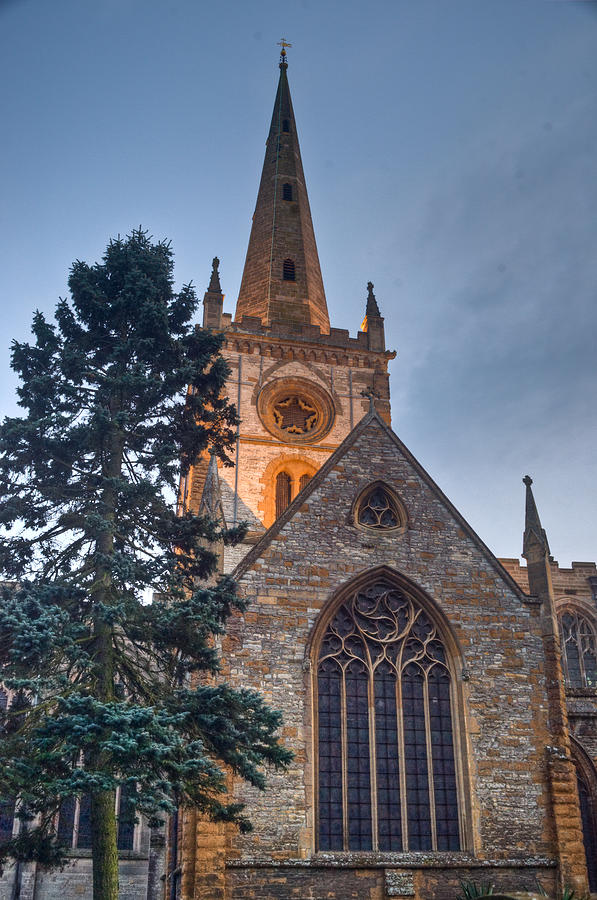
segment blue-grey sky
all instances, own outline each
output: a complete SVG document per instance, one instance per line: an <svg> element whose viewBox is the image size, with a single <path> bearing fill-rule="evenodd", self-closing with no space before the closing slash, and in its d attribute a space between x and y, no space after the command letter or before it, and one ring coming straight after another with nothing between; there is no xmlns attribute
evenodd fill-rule
<svg viewBox="0 0 597 900"><path fill-rule="evenodd" d="M0 207L2 335L0 346L0 408L14 413L14 381L8 365L10 338L26 339L34 308L52 312L74 259L99 260L109 238L142 224L156 237L173 240L178 284L193 280L202 295L208 280L212 255L219 254L227 309L232 312L238 291L278 73L276 41L290 39L289 75L331 321L356 333L363 316L367 280L372 279L385 320L388 344L399 352L392 366L393 427L497 556L518 556L521 546L524 473L534 476L536 500L555 556L561 564L597 558L594 521L597 504L596 347L597 319L597 2L593 0L368 0L93 0L0 0L0 75L3 135L0 145Z"/></svg>

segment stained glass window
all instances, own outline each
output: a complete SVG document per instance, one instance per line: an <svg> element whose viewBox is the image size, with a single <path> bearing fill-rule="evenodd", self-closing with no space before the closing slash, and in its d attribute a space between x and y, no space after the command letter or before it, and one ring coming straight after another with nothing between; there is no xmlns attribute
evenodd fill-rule
<svg viewBox="0 0 597 900"><path fill-rule="evenodd" d="M451 678L443 642L433 621L414 599L389 582L379 581L353 594L337 611L321 641L317 670L318 724L318 792L319 850L369 850L392 851L459 850L461 845L454 740Z"/></svg>
<svg viewBox="0 0 597 900"><path fill-rule="evenodd" d="M597 687L597 642L595 628L588 618L576 611L567 610L560 616L560 632L562 647L562 662L567 683L572 687L578 688L587 687Z"/></svg>

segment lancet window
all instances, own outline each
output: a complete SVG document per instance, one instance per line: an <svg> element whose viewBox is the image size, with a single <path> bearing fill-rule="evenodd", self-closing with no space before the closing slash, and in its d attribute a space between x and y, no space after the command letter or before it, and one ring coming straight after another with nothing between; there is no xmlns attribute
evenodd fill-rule
<svg viewBox="0 0 597 900"><path fill-rule="evenodd" d="M453 851L461 847L454 727L454 706L450 668L446 649L436 625L417 601L394 585L382 579L354 592L337 611L321 639L317 661L318 743L318 845L320 850L429 851Z"/></svg>
<svg viewBox="0 0 597 900"><path fill-rule="evenodd" d="M276 506L276 518L278 518L291 502L291 490L292 482L291 477L287 472L283 471L276 476L275 504Z"/></svg>
<svg viewBox="0 0 597 900"><path fill-rule="evenodd" d="M282 190L282 196L284 201L293 201L293 189L291 183L284 183Z"/></svg>
<svg viewBox="0 0 597 900"><path fill-rule="evenodd" d="M597 637L594 625L587 617L576 611L569 609L563 612L560 617L560 632L562 648L562 663L567 684L574 688L597 687Z"/></svg>
<svg viewBox="0 0 597 900"><path fill-rule="evenodd" d="M283 261L283 280L288 281L295 281L296 277L294 260L288 258Z"/></svg>

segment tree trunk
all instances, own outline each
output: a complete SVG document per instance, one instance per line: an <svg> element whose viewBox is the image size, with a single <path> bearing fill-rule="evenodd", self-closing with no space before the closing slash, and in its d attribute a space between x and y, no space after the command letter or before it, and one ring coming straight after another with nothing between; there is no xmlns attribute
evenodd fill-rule
<svg viewBox="0 0 597 900"><path fill-rule="evenodd" d="M92 795L91 802L92 859L93 865L93 900L118 900L119 891L118 874L117 831L115 808L115 793L111 791L107 791Z"/></svg>
<svg viewBox="0 0 597 900"><path fill-rule="evenodd" d="M114 700L115 667L112 626L105 621L103 614L98 612L98 605L109 606L113 598L113 584L110 566L104 561L112 556L114 544L113 529L117 499L116 492L112 485L107 485L102 492L105 519L111 526L96 540L96 551L101 561L96 566L95 586L91 593L94 606L94 661L96 669L96 698L106 704ZM118 900L119 884L115 791L102 791L91 795L91 822L93 878L93 900ZM122 436L112 433L108 441L109 447L104 473L109 478L118 478L121 473L123 446ZM100 755L90 757L91 768L101 771L105 764L110 769L109 760Z"/></svg>

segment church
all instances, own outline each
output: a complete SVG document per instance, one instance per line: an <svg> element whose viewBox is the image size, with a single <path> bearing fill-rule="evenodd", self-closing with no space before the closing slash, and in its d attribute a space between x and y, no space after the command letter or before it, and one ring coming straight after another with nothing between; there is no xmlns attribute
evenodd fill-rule
<svg viewBox="0 0 597 900"><path fill-rule="evenodd" d="M249 529L242 545L220 548L221 572L231 573L248 605L244 614L233 615L221 646L222 676L234 686L257 690L283 716L282 741L295 754L288 771L268 773L265 793L230 778L230 797L244 804L254 827L249 835L182 809L164 836L138 823L121 845L121 896L127 900L368 900L456 900L465 881L494 886L494 893L560 898L565 887L597 895L597 569L593 561L561 569L553 559L534 498L531 477L525 476L523 567L517 559L497 559L392 429L388 367L395 354L385 343L383 305L370 282L363 292L364 318L354 335L330 324L288 80L288 65L284 48L242 281L234 316L225 312L217 258L203 303L203 327L222 333L230 371L229 396L240 413L232 467L218 467L215 457L199 461L181 486L180 507L217 517L228 526L247 521ZM62 872L42 873L30 867L19 875L20 900L91 896L90 859L84 844L83 802L73 810L72 865ZM0 900L13 898L14 872L0 881Z"/></svg>
<svg viewBox="0 0 597 900"><path fill-rule="evenodd" d="M231 621L222 646L223 676L234 685L255 688L284 716L282 738L295 755L288 773L269 773L266 793L231 782L231 796L247 805L255 830L247 835L182 814L172 895L188 900L327 898L447 900L459 894L461 880L493 884L495 892L544 892L555 898L567 885L580 894L597 890L597 616L596 563L576 563L564 570L553 561L527 475L523 567L516 559L498 560L391 429L388 365L395 353L385 345L384 320L371 282L364 293L364 319L356 335L330 325L283 49L278 85L235 317L224 313L217 259L205 297L203 326L225 333L224 352L230 367L229 394L240 414L233 468L217 468L214 458L193 469L182 489L183 504L220 515L227 524L250 523L244 545L222 551L222 569L233 574L249 608Z"/></svg>

